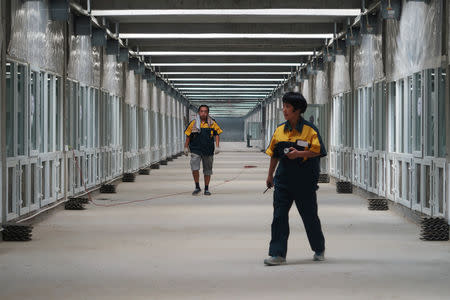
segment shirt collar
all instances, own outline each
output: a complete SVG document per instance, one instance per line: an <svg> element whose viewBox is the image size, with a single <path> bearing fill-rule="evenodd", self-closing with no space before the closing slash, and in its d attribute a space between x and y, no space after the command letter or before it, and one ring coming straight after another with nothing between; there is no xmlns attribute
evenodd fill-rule
<svg viewBox="0 0 450 300"><path fill-rule="evenodd" d="M304 123L304 120L301 116L297 124L295 129L299 132L302 132L303 127ZM287 131L287 130L291 131L293 130L291 125L289 121L286 121L285 124L284 130Z"/></svg>

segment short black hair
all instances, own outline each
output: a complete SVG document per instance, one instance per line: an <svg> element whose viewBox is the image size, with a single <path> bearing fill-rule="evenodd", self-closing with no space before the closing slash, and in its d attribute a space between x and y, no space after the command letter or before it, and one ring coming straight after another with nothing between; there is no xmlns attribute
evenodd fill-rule
<svg viewBox="0 0 450 300"><path fill-rule="evenodd" d="M306 110L307 106L307 102L303 95L301 93L297 92L288 92L283 96L282 101L284 103L288 103L294 107L294 110L300 110L300 113L304 113Z"/></svg>
<svg viewBox="0 0 450 300"><path fill-rule="evenodd" d="M199 113L202 107L206 107L208 110L208 114L209 112L209 106L207 105L200 105L198 109L198 111Z"/></svg>

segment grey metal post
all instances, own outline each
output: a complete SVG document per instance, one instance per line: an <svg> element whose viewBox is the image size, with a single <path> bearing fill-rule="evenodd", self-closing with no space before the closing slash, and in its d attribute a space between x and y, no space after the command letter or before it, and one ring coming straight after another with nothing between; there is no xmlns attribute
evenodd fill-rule
<svg viewBox="0 0 450 300"><path fill-rule="evenodd" d="M355 93L354 78L354 51L352 46L349 46L348 52L349 58L349 64L350 86L350 96L351 106L352 108L350 112L350 119L352 120L350 128L351 143L350 141L350 144L353 151L355 147L354 138L355 115L354 111L355 103L355 95L358 93ZM354 159L352 155L351 158L350 182L353 182L354 175L353 172L354 168L353 167Z"/></svg>
<svg viewBox="0 0 450 300"><path fill-rule="evenodd" d="M69 36L68 26L68 22L64 22L63 32L64 46L64 56L63 65L62 84L63 84L62 91L62 106L63 112L62 116L63 126L63 138L62 145L64 145L66 141L66 136L70 136L70 120L69 116L70 112L69 105L66 106L67 102L65 97L68 97L67 83L67 74L69 45L69 41L68 34ZM63 151L64 167L64 192L63 190L65 200L67 197L67 192L69 185L68 174L69 176L69 168L67 156L70 150L66 151L65 145Z"/></svg>
<svg viewBox="0 0 450 300"><path fill-rule="evenodd" d="M0 76L0 112L1 144L1 160L2 164L1 173L1 182L2 186L1 193L1 203L2 201L0 216L0 223L6 221L6 203L7 199L6 188L6 178L7 174L6 161L6 97L6 80L5 76L6 72L6 46L8 43L8 39L9 35L6 35L6 13L6 1L1 1L0 4L1 25L2 31L0 34L3 36L3 42L1 43L0 64L1 75Z"/></svg>

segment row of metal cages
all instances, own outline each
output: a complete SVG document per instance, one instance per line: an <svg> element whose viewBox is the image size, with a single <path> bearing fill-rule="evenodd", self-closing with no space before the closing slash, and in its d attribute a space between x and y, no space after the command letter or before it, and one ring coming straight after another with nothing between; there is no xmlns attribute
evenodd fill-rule
<svg viewBox="0 0 450 300"><path fill-rule="evenodd" d="M171 157L179 153L183 150L183 119L139 108L138 113L144 116L137 118L137 124L132 121L125 130L129 133L127 136L139 139L145 136L150 137L142 143L138 143L142 146L137 148L135 142L132 142L129 151L125 151L125 156L124 166L125 172L134 172L141 168L146 167ZM129 107L131 121L135 116L134 107Z"/></svg>
<svg viewBox="0 0 450 300"><path fill-rule="evenodd" d="M330 174L341 181L347 181L362 189L393 201L414 210L428 215L446 217L447 203L446 197L447 191L446 181L447 167L446 158L416 158L411 155L406 155L381 152L371 152L358 150L333 148L330 152Z"/></svg>
<svg viewBox="0 0 450 300"><path fill-rule="evenodd" d="M446 102L445 97L446 75L445 70L438 68L421 71L393 82L388 83L381 81L369 86L359 88L353 94L345 93L337 95L332 99L331 116L329 166L329 172L339 180L348 181L365 190L389 199L416 211L433 216L444 216L448 215L447 198L446 123Z"/></svg>
<svg viewBox="0 0 450 300"><path fill-rule="evenodd" d="M22 216L66 197L73 196L99 185L118 178L125 172L133 172L165 159L182 151L183 135L182 107L176 115L168 115L124 103L121 97L101 89L81 84L77 81L68 79L64 82L58 74L35 69L24 63L8 60L6 66L6 131L6 166L0 166L5 169L5 177L0 180L6 196L5 207L0 200L1 221L8 221Z"/></svg>
<svg viewBox="0 0 450 300"><path fill-rule="evenodd" d="M254 112L250 115L245 118L244 123L245 140L246 140L248 146L263 150L264 148L264 138L265 134L264 129L262 122L262 113L261 109Z"/></svg>
<svg viewBox="0 0 450 300"><path fill-rule="evenodd" d="M162 113L125 104L125 130L128 143L124 155L124 168L125 172L134 172L141 168L146 167L171 157L183 151L184 134L183 129L184 126L181 109L176 115Z"/></svg>

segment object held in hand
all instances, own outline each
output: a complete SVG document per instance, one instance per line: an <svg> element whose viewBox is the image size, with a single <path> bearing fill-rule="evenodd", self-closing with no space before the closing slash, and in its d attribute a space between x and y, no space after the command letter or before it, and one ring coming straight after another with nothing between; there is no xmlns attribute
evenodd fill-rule
<svg viewBox="0 0 450 300"><path fill-rule="evenodd" d="M265 191L262 193L264 194L272 187L267 187Z"/></svg>
<svg viewBox="0 0 450 300"><path fill-rule="evenodd" d="M290 149L288 148L284 148L283 152L284 150L284 154L288 154L290 151Z"/></svg>

